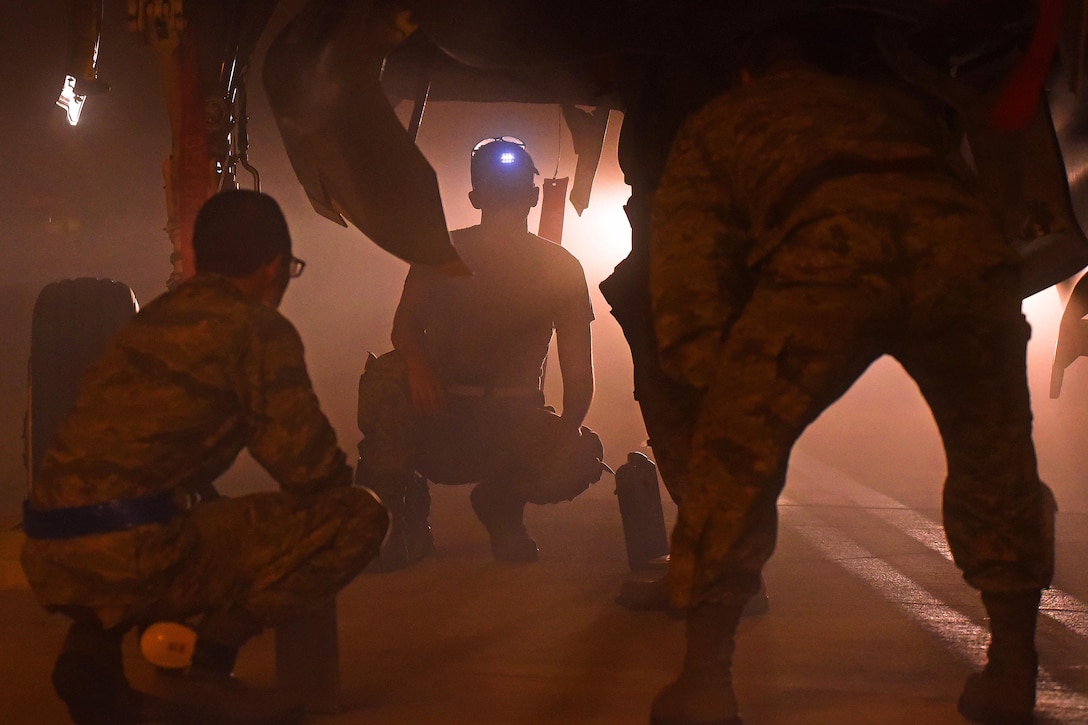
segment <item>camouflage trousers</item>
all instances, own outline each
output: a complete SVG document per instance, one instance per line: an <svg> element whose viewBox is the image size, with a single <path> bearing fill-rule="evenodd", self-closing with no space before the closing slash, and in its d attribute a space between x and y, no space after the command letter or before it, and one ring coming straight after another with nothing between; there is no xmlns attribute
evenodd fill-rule
<svg viewBox="0 0 1088 725"><path fill-rule="evenodd" d="M1029 328L1020 311L1016 264L1001 249L1002 240L981 214L926 214L923 208L897 225L861 216L830 215L795 231L758 269L752 293L718 350L704 351L716 358L714 377L701 402L693 436L689 488L681 501L672 540L669 586L674 605L687 608L706 601L745 602L758 588L761 569L774 550L777 524L776 502L784 484L790 450L804 429L847 390L878 356L893 355L916 381L936 420L946 451L948 473L943 496L944 523L953 557L969 584L983 591L1020 591L1047 587L1053 572L1053 497L1037 476L1025 358Z"/></svg>
<svg viewBox="0 0 1088 725"><path fill-rule="evenodd" d="M97 545L113 546L107 539L141 535L128 532L66 540L33 542L38 569L68 562L68 568L55 568L48 580L34 587L45 605L63 609L78 606L91 608L105 626L186 620L201 617L196 626L200 638L236 647L263 628L325 603L354 578L377 555L388 525L388 514L369 491L354 487L333 489L305 498L277 492L264 492L233 498L223 498L203 503L167 525L140 529L173 529L171 564L160 571L148 572L141 589L131 573L140 569L139 561L118 568L115 579L124 583L120 595L113 597L108 584L110 572L70 572L80 549ZM71 575L73 593L67 592L64 577ZM117 547L111 559L121 565ZM94 588L92 581L101 579L103 586ZM138 549L130 554L139 559Z"/></svg>

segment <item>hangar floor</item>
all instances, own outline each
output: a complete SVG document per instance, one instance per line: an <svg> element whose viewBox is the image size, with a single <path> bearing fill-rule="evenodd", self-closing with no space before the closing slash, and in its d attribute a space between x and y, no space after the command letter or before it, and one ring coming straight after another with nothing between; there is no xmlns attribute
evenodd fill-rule
<svg viewBox="0 0 1088 725"><path fill-rule="evenodd" d="M450 723L645 723L652 695L677 671L682 656L683 624L659 612L631 612L613 603L627 572L622 530L611 479L608 475L575 502L528 511L527 521L541 548L541 562L531 565L502 565L491 560L484 532L471 516L466 487L435 489L432 519L439 550L423 563L401 572L361 575L339 597L340 685L339 712L310 717L315 725ZM911 493L924 475L931 494L941 471L892 472L878 480L848 472L820 458L818 448L802 445L795 451L781 512L780 545L766 572L771 612L742 622L736 665L736 686L747 725L900 724L952 725L963 722L954 706L963 679L983 657L985 625L983 608L948 559L937 511L915 505ZM1088 723L1088 567L1082 554L1088 546L1088 514L1060 514L1058 572L1055 588L1046 593L1038 638L1041 660L1039 723ZM8 725L67 722L49 684L49 673L66 621L38 609L16 565L19 536L9 522L0 539L0 717ZM270 682L274 676L274 637L267 633L244 649L237 672L245 681ZM130 640L126 663L135 682L149 674Z"/></svg>

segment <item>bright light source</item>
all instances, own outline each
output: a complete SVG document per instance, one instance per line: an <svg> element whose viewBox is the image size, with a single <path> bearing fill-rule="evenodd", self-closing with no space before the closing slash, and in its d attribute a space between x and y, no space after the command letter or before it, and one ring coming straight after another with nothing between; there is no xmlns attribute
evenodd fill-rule
<svg viewBox="0 0 1088 725"><path fill-rule="evenodd" d="M514 153L510 152L503 152L500 156L500 163L505 164L511 164L515 162L515 157Z"/></svg>
<svg viewBox="0 0 1088 725"><path fill-rule="evenodd" d="M610 182L602 177L593 190L592 202L579 218L568 209L563 242L563 246L581 261L591 285L610 274L617 263L629 254L631 247L631 226L623 207L630 195L629 187L625 184Z"/></svg>
<svg viewBox="0 0 1088 725"><path fill-rule="evenodd" d="M75 93L76 79L72 76L68 75L65 79L61 92L56 102L57 105L66 111L68 121L71 126L76 126L79 120L83 105L86 99L86 95L79 95Z"/></svg>

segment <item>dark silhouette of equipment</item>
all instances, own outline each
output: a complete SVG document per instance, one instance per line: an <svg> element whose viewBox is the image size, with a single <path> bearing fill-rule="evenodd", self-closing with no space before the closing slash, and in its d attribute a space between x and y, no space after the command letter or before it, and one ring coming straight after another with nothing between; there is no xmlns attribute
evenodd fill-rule
<svg viewBox="0 0 1088 725"><path fill-rule="evenodd" d="M35 471L61 423L74 406L86 371L101 356L112 337L139 309L133 291L125 284L114 280L94 278L77 278L50 283L40 292L33 311L31 333L31 349L28 370L28 404L25 427L25 461L28 473L28 490L33 484Z"/></svg>
<svg viewBox="0 0 1088 725"><path fill-rule="evenodd" d="M561 245L563 232L565 201L565 197L568 181L568 177L544 179L541 185L542 191L542 201L537 235Z"/></svg>
<svg viewBox="0 0 1088 725"><path fill-rule="evenodd" d="M619 467L615 473L616 489L622 520L628 560L631 570L643 569L651 562L667 555L669 550L660 493L657 468L654 462L639 452L630 452L626 463Z"/></svg>

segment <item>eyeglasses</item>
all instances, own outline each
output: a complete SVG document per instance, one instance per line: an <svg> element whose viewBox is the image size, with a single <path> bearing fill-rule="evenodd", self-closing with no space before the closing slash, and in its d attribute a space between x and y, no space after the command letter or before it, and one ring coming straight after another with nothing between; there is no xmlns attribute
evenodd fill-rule
<svg viewBox="0 0 1088 725"><path fill-rule="evenodd" d="M296 278L300 276L305 268L306 262L296 257L291 256L288 265L289 278Z"/></svg>
<svg viewBox="0 0 1088 725"><path fill-rule="evenodd" d="M473 156L482 148L494 142L503 142L517 145L523 149L525 148L525 143L521 140L512 136L502 136L500 137L496 137L484 139L475 145L472 151Z"/></svg>

